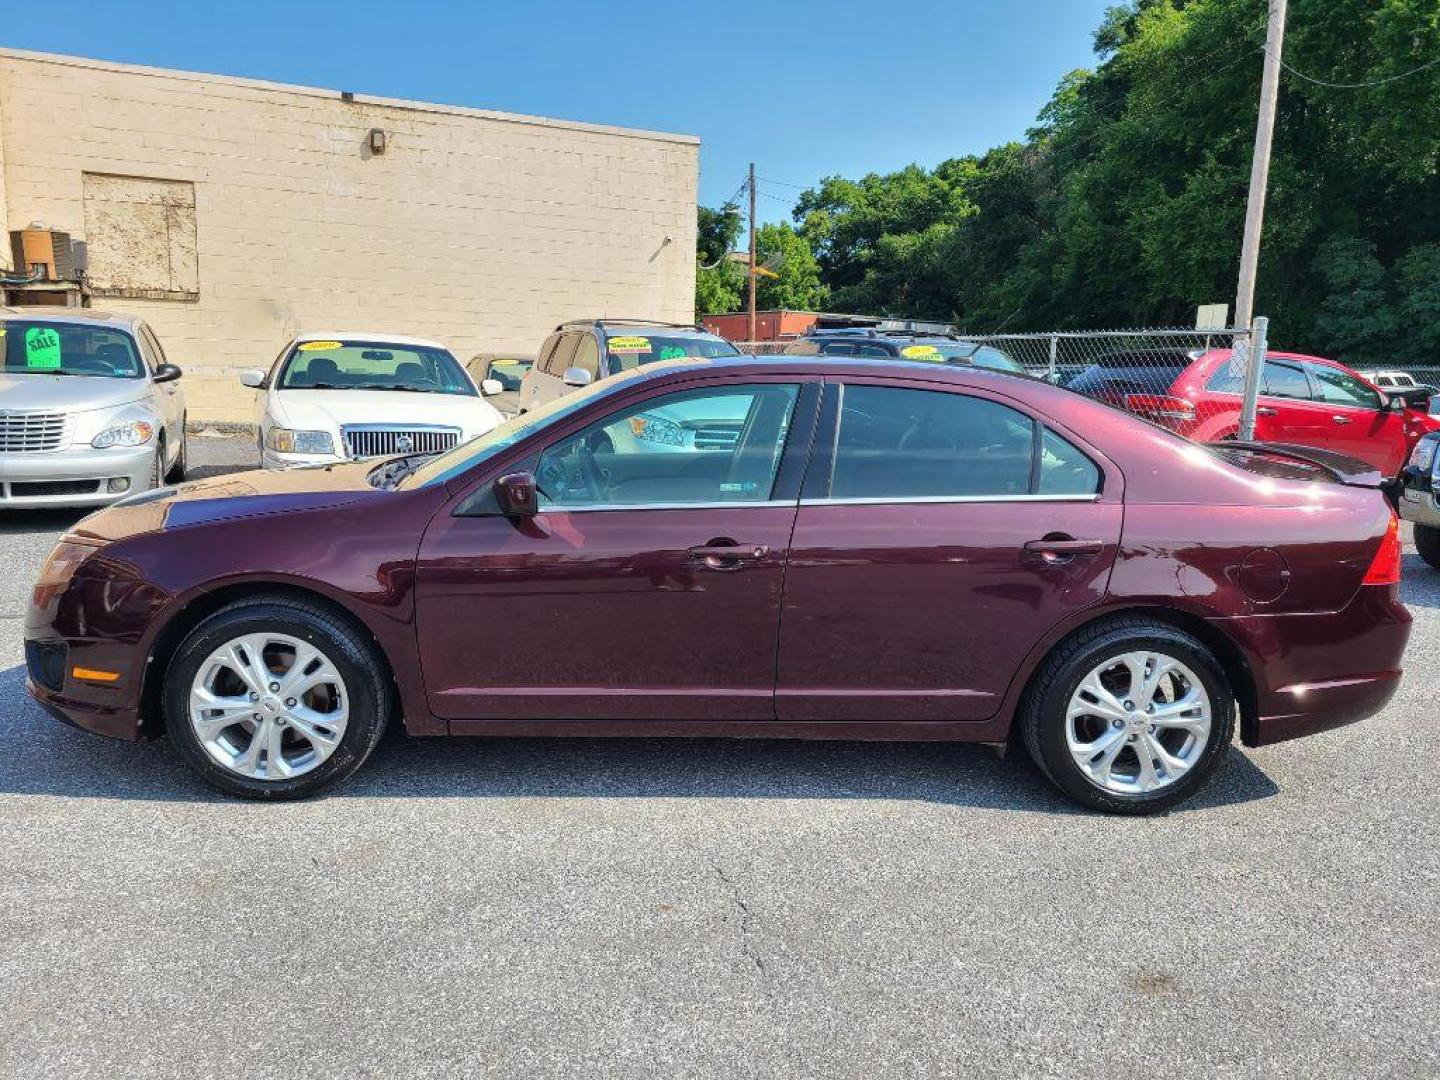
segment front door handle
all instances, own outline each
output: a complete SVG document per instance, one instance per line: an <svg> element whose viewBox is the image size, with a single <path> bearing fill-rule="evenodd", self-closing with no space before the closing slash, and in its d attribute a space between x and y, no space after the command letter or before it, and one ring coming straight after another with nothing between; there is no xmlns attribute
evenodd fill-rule
<svg viewBox="0 0 1440 1080"><path fill-rule="evenodd" d="M706 566L715 569L732 568L740 563L761 560L768 554L768 546L759 544L740 543L723 539L690 548L686 551L690 558L704 561Z"/></svg>
<svg viewBox="0 0 1440 1080"><path fill-rule="evenodd" d="M1348 425L1352 423L1351 419L1345 416L1339 415L1332 415L1332 421L1339 425Z"/></svg>
<svg viewBox="0 0 1440 1080"><path fill-rule="evenodd" d="M1028 541L1022 547L1026 555L1037 556L1046 565L1059 565L1080 557L1096 557L1104 551L1104 542L1098 539L1076 539L1065 536Z"/></svg>

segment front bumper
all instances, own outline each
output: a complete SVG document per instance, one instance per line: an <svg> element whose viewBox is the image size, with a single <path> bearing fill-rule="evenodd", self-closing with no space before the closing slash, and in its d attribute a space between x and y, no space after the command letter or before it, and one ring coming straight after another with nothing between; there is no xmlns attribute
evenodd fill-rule
<svg viewBox="0 0 1440 1080"><path fill-rule="evenodd" d="M339 454L304 454L282 453L266 447L261 451L261 465L263 469L278 470L346 463L351 459Z"/></svg>
<svg viewBox="0 0 1440 1080"><path fill-rule="evenodd" d="M156 449L154 442L145 446L100 450L86 446L54 451L26 453L0 453L0 508L81 507L103 506L150 486Z"/></svg>

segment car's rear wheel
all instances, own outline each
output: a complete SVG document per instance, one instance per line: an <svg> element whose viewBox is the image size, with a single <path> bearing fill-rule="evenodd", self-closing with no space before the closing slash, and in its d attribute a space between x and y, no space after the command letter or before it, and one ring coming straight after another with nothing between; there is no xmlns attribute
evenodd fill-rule
<svg viewBox="0 0 1440 1080"><path fill-rule="evenodd" d="M1071 797L1090 807L1115 813L1142 814L1161 812L1192 796L1204 785L1231 741L1234 725L1234 695L1221 665L1202 642L1169 624L1132 618L1112 620L1083 630L1059 646L1041 666L1029 688L1018 719L1029 753L1046 776Z"/></svg>
<svg viewBox="0 0 1440 1080"><path fill-rule="evenodd" d="M232 794L259 799L302 798L354 772L369 756L382 735L392 705L382 663L373 644L334 614L304 600L262 598L233 604L206 619L185 638L169 665L164 693L166 730L188 764L212 785Z"/></svg>
<svg viewBox="0 0 1440 1080"><path fill-rule="evenodd" d="M1414 524L1414 535L1417 551L1423 560L1433 568L1440 569L1440 528L1419 524Z"/></svg>

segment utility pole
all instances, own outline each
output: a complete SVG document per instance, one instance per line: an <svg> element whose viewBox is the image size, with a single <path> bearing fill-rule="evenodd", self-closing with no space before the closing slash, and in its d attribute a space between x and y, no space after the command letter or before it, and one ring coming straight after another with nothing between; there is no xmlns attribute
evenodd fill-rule
<svg viewBox="0 0 1440 1080"><path fill-rule="evenodd" d="M1254 440L1258 397L1267 343L1267 320L1254 318L1253 307L1280 78L1287 0L1268 0L1268 17L1264 64L1236 298L1234 326L1246 336L1237 335L1234 344L1234 358L1239 359L1243 347L1246 361L1239 429L1240 440Z"/></svg>
<svg viewBox="0 0 1440 1080"><path fill-rule="evenodd" d="M1235 309L1234 326L1242 328L1249 327L1253 314L1254 296L1280 78L1287 0L1268 0L1269 8L1263 74L1245 222Z"/></svg>
<svg viewBox="0 0 1440 1080"><path fill-rule="evenodd" d="M757 258L756 231L756 189L755 166L753 162L749 166L748 182L749 194L748 304L748 340L752 341L756 340L757 328L756 300Z"/></svg>

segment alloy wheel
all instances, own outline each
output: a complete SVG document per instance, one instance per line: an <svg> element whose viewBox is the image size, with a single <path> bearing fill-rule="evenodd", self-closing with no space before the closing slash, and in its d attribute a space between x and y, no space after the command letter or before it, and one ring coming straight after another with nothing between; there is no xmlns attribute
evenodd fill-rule
<svg viewBox="0 0 1440 1080"><path fill-rule="evenodd" d="M349 697L343 680L331 659L311 644L288 634L268 632L243 635L216 649L198 669L189 694L189 719L195 734L208 755L227 770L253 780L287 780L311 771L331 755L344 736L349 714Z"/></svg>
<svg viewBox="0 0 1440 1080"><path fill-rule="evenodd" d="M1210 741L1213 713L1209 692L1193 670L1175 657L1156 651L1131 651L1106 660L1094 667L1072 694L1067 709L1065 734L1069 751L1085 779L1104 791L1126 795L1145 794L1174 784L1201 760Z"/></svg>

